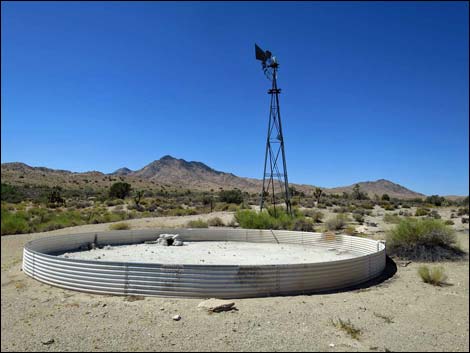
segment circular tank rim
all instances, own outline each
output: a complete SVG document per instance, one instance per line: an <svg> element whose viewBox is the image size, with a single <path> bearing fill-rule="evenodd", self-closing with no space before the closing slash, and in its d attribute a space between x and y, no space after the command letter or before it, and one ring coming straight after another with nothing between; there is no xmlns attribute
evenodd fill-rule
<svg viewBox="0 0 470 353"><path fill-rule="evenodd" d="M328 235L321 233L273 230L254 230L219 228L171 229L94 232L46 237L29 241L24 247L23 270L26 274L44 283L68 289L101 294L204 298L212 297L227 298L235 298L299 294L307 292L319 292L339 289L362 283L380 275L385 267L385 242L370 239L345 235ZM61 258L55 255L72 250L77 250L80 245L90 244L94 239L100 245L120 245L141 243L146 240L153 240L163 233L178 233L183 241L233 241L263 243L285 243L309 246L323 246L334 247L338 250L348 248L358 256L348 259L307 263L252 265L204 264L163 264L159 263L106 261Z"/></svg>

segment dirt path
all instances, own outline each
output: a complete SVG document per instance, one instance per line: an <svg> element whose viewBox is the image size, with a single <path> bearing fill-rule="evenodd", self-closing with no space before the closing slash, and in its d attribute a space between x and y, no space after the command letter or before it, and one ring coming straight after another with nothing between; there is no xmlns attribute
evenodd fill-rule
<svg viewBox="0 0 470 353"><path fill-rule="evenodd" d="M419 263L412 263L405 267L399 266L395 276L379 285L354 291L330 294L234 300L238 311L209 314L197 309L198 299L147 298L132 302L126 301L124 297L92 295L55 288L31 279L20 271L23 244L33 238L77 232L107 230L109 223L64 229L47 233L7 236L1 237L1 351L33 351L240 351L386 351L469 351L469 260L441 264L449 276L449 286L434 287L422 282L416 273ZM190 219L213 217L215 213L210 215L153 219L142 219L129 221L133 228L147 228L155 226L182 225ZM331 319L349 320L362 333L357 341L331 324ZM468 252L469 244L468 229L457 233L463 248ZM180 321L171 320L174 314L182 315ZM219 217L232 217L230 213L221 213Z"/></svg>

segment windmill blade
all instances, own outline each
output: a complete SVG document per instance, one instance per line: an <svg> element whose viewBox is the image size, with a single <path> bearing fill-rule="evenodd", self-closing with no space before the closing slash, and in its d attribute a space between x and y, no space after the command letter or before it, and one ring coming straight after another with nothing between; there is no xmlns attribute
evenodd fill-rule
<svg viewBox="0 0 470 353"><path fill-rule="evenodd" d="M266 56L265 52L256 44L255 45L255 55L256 59L264 62L267 59Z"/></svg>

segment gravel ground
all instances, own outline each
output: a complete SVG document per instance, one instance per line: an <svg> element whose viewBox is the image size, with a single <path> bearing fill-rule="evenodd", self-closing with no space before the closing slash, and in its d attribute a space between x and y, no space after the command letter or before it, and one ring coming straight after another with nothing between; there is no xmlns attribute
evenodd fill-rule
<svg viewBox="0 0 470 353"><path fill-rule="evenodd" d="M379 284L356 290L338 293L234 300L237 310L210 314L196 307L203 300L146 297L136 301L129 301L127 297L92 295L55 288L31 279L21 272L22 247L29 239L75 232L105 230L110 225L92 225L59 230L47 233L7 236L1 237L1 351L253 351L469 351L469 258L463 261L439 263L448 274L448 286L436 287L423 283L417 274L417 268L422 264L413 262L405 267L398 262L397 273L391 278ZM333 325L331 320L347 320L362 332L356 340ZM132 221L132 228L145 227L150 223L176 227L174 218ZM459 223L456 227L461 245L468 253L469 246L468 225L462 227ZM171 318L177 314L182 316L178 322ZM178 222L186 222L189 218L181 216Z"/></svg>
<svg viewBox="0 0 470 353"><path fill-rule="evenodd" d="M334 248L310 247L305 247L301 245L287 244L265 244L257 243L212 241L214 242L184 242L184 246L162 246L155 244L141 244L122 246L85 251L65 253L59 256L74 259L109 261L158 263L167 264L195 264L228 265L263 265L286 264L307 263L333 261L351 258L356 256L350 252L337 252Z"/></svg>

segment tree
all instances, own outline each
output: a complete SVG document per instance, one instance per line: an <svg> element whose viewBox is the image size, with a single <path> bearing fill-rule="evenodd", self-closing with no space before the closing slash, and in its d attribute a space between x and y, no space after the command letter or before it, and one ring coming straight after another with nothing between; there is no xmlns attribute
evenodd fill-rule
<svg viewBox="0 0 470 353"><path fill-rule="evenodd" d="M127 183L123 182L117 182L112 185L109 192L109 197L114 198L118 198L123 199L128 196L129 196L131 189L131 185Z"/></svg>
<svg viewBox="0 0 470 353"><path fill-rule="evenodd" d="M438 195L434 195L427 197L425 202L431 204L432 204L436 206L440 206L445 202L445 198Z"/></svg>
<svg viewBox="0 0 470 353"><path fill-rule="evenodd" d="M368 199L368 195L360 190L360 186L359 184L355 184L353 188L352 194L352 198L355 200L363 200Z"/></svg>
<svg viewBox="0 0 470 353"><path fill-rule="evenodd" d="M387 194L383 194L381 198L382 201L390 201L390 196Z"/></svg>
<svg viewBox="0 0 470 353"><path fill-rule="evenodd" d="M140 209L140 203L142 196L143 198L144 192L143 190L138 190L137 192L136 190L134 197L134 201L136 205L137 208Z"/></svg>
<svg viewBox="0 0 470 353"><path fill-rule="evenodd" d="M313 194L317 203L317 205L320 201L320 199L323 193L323 190L322 189L317 187L314 192L314 194Z"/></svg>

